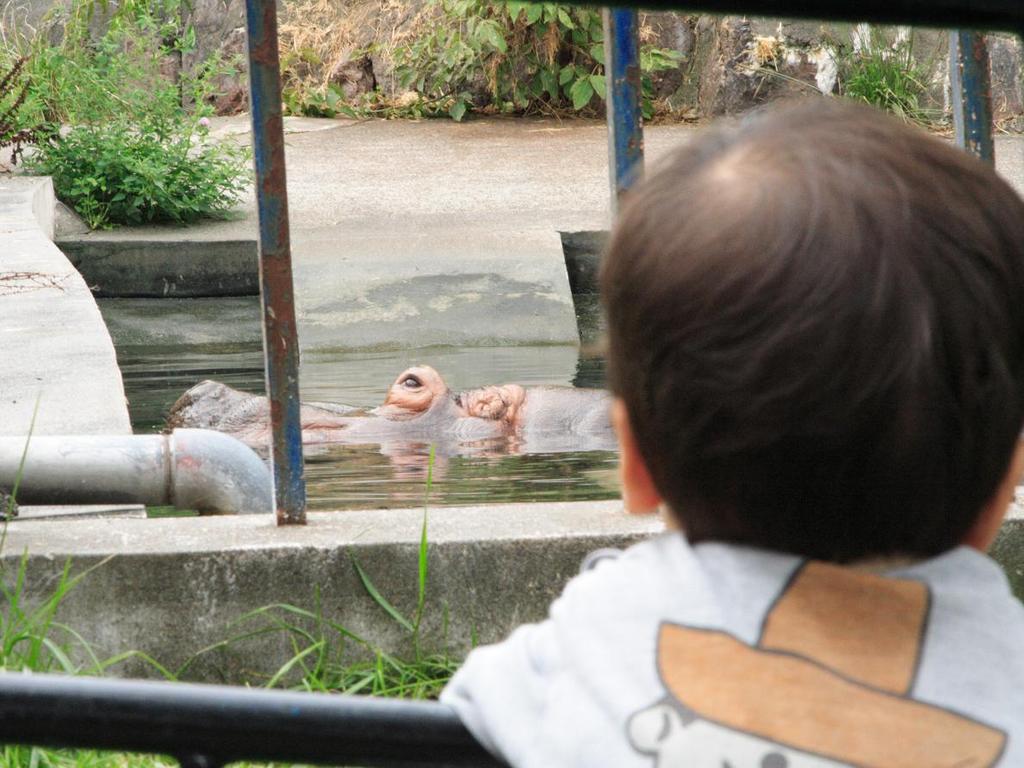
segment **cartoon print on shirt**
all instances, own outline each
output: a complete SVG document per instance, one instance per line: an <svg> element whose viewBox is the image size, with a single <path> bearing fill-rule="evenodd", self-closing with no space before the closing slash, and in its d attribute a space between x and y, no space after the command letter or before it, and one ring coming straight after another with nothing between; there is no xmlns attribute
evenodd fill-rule
<svg viewBox="0 0 1024 768"><path fill-rule="evenodd" d="M669 698L635 714L628 723L628 737L636 750L655 757L654 768L780 768L836 768L840 763L788 749L750 735L728 729L701 719L695 713Z"/></svg>
<svg viewBox="0 0 1024 768"><path fill-rule="evenodd" d="M994 765L1005 748L1006 735L1001 731L949 710L910 698L928 620L929 593L922 582L887 578L814 561L799 568L766 614L757 643L753 646L723 631L664 623L659 628L657 664L667 697L632 715L627 726L630 742L637 751L654 756L654 768L685 766L716 768L832 768L845 765L900 768L928 765L951 765L975 768Z"/></svg>

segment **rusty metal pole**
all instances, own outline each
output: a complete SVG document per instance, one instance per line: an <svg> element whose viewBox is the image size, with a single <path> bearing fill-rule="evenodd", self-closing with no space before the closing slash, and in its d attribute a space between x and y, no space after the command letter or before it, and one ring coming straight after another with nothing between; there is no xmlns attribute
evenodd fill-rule
<svg viewBox="0 0 1024 768"><path fill-rule="evenodd" d="M988 162L994 164L993 116L991 77L989 56L984 34L954 29L950 34L950 65L951 101L957 144Z"/></svg>
<svg viewBox="0 0 1024 768"><path fill-rule="evenodd" d="M635 9L605 8L603 14L606 83L607 87L606 111L607 116L612 215L616 215L619 199L642 175L644 154L641 104L642 92L639 52L639 28L638 15Z"/></svg>
<svg viewBox="0 0 1024 768"><path fill-rule="evenodd" d="M279 525L306 523L298 376L298 347L291 262L276 6L275 0L246 0L251 106L259 229L259 266L266 384L270 407L272 440L271 455L277 521Z"/></svg>

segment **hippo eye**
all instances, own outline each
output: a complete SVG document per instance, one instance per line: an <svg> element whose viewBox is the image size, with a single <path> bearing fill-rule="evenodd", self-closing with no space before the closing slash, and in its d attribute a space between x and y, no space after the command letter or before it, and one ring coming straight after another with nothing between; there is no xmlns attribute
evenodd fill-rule
<svg viewBox="0 0 1024 768"><path fill-rule="evenodd" d="M408 389L413 389L420 388L422 385L421 381L416 377L412 375L410 375L403 379L400 385Z"/></svg>

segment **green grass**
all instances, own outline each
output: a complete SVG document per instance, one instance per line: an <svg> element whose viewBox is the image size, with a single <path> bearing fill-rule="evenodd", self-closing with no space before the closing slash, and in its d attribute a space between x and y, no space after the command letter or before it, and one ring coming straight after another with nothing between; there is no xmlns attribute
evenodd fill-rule
<svg viewBox="0 0 1024 768"><path fill-rule="evenodd" d="M410 639L413 651L410 659L396 657L324 614L319 586L314 589L311 609L285 604L268 605L249 612L232 624L249 628L198 652L181 668L171 671L138 650L103 658L77 631L58 620L59 607L76 586L107 560L75 573L67 560L56 583L42 600L27 600L30 576L28 552L18 559L16 568L0 558L0 670L99 676L130 659L142 662L167 680L176 680L186 674L190 665L209 652L269 634L283 634L291 643L292 657L265 680L247 680L250 685L317 692L328 692L422 699L436 697L459 665L456 657L447 653L423 653L420 643L420 629L424 621L429 572L428 509L435 454L431 448L424 498L424 515L418 548L416 604L411 613L401 611L378 590L369 574L352 554L351 563L364 590ZM178 764L173 759L157 756L8 746L0 747L0 768L161 768ZM6 540L6 519L0 532L0 555ZM443 625L446 634L449 619L444 608Z"/></svg>
<svg viewBox="0 0 1024 768"><path fill-rule="evenodd" d="M851 53L842 64L841 93L848 98L866 103L887 111L906 121L928 126L943 119L943 110L924 106L929 97L927 84L934 62L920 63L915 56L913 34L906 40L889 41L876 30L876 41L866 50Z"/></svg>
<svg viewBox="0 0 1024 768"><path fill-rule="evenodd" d="M325 614L319 586L314 589L312 609L281 603L261 607L242 616L234 624L250 628L195 654L177 674L183 674L189 666L206 653L268 634L283 634L291 644L292 657L261 684L267 687L287 687L298 690L422 699L436 697L459 665L459 659L448 653L425 653L421 647L420 630L424 620L429 572L428 511L435 455L431 446L424 496L424 514L417 553L416 606L409 616L385 597L353 553L350 560L361 585L377 606L409 637L413 656L405 660L390 653ZM443 635L447 635L448 617L446 607L442 619Z"/></svg>
<svg viewBox="0 0 1024 768"><path fill-rule="evenodd" d="M199 512L192 509L180 509L173 506L147 506L145 515L149 518L189 517L199 517Z"/></svg>

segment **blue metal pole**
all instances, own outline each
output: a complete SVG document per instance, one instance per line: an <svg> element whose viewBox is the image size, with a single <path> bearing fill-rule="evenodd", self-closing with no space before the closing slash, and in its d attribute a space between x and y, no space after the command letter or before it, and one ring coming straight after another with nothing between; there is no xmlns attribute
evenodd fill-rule
<svg viewBox="0 0 1024 768"><path fill-rule="evenodd" d="M278 525L305 523L305 500L298 377L298 347L291 263L276 7L275 0L246 0L251 106L259 229L259 265L266 381L272 432L271 458L275 492Z"/></svg>
<svg viewBox="0 0 1024 768"><path fill-rule="evenodd" d="M950 34L950 53L952 108L957 144L990 163L994 163L993 118L992 94L989 56L984 34L954 29Z"/></svg>
<svg viewBox="0 0 1024 768"><path fill-rule="evenodd" d="M635 9L605 8L603 13L606 81L607 87L607 114L612 216L617 212L619 199L643 174L643 138L641 105L642 93L639 53L639 20Z"/></svg>

